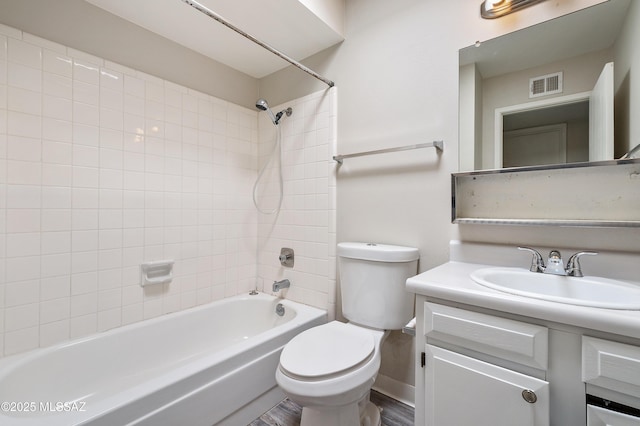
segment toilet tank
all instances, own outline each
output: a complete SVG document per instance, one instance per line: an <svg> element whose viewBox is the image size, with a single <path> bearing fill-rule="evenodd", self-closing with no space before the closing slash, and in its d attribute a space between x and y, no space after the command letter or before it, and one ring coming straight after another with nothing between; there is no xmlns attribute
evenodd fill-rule
<svg viewBox="0 0 640 426"><path fill-rule="evenodd" d="M407 291L405 287L406 279L417 274L419 251L415 248L381 244L350 242L344 242L337 245L337 257L342 300L342 311L345 318L354 323L378 329L400 329L413 318L414 306L414 294Z"/></svg>

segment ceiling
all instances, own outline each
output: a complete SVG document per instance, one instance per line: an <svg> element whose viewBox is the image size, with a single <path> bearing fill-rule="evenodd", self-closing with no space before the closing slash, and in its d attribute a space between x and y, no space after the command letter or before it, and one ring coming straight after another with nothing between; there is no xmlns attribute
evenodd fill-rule
<svg viewBox="0 0 640 426"><path fill-rule="evenodd" d="M85 0L92 4L135 24L255 78L261 78L288 66L287 62L207 16L180 0ZM343 41L342 35L299 0L260 1L256 0L198 0L201 4L222 17L228 22L299 62L314 54ZM314 2L307 0L308 5Z"/></svg>
<svg viewBox="0 0 640 426"><path fill-rule="evenodd" d="M460 65L475 63L483 78L487 78L529 68L535 65L550 63L560 60L611 47L616 40L623 23L630 0L617 0L606 2L499 37L460 50Z"/></svg>

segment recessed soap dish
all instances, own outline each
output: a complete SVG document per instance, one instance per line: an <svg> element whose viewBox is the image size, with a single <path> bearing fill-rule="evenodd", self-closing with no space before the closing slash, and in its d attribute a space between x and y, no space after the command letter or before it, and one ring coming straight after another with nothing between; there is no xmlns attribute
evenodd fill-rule
<svg viewBox="0 0 640 426"><path fill-rule="evenodd" d="M174 260L162 260L160 261L156 261L146 262L141 264L141 280L140 285L143 286L170 283L172 280L172 275Z"/></svg>

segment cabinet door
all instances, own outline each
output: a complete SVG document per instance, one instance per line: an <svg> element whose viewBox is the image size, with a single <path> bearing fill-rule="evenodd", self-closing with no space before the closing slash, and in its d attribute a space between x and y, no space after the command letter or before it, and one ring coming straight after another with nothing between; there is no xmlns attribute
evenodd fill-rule
<svg viewBox="0 0 640 426"><path fill-rule="evenodd" d="M426 364L425 373L426 391L425 396L426 426L549 426L549 386L548 382L430 345L426 345Z"/></svg>

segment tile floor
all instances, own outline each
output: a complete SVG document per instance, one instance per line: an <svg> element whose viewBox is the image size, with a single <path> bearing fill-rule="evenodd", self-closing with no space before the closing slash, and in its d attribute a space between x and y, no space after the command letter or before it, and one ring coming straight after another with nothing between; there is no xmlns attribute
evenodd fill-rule
<svg viewBox="0 0 640 426"><path fill-rule="evenodd" d="M411 407L378 392L372 390L371 395L371 401L378 406L382 408L382 424L385 426L410 426L414 424L414 409ZM298 405L286 398L285 400L257 419L252 422L249 426L299 426L300 423L301 409Z"/></svg>

